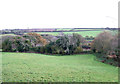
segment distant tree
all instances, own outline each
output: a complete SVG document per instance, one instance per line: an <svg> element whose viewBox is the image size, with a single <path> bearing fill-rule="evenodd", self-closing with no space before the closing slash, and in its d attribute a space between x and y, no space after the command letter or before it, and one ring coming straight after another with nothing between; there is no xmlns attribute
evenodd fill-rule
<svg viewBox="0 0 120 84"><path fill-rule="evenodd" d="M91 45L92 45L93 52L94 51L98 51L98 52L106 54L112 51L115 51L116 47L117 49L117 44L118 40L117 42L117 36L115 39L115 36L111 36L113 35L109 32L102 32L104 33L100 33L94 40Z"/></svg>
<svg viewBox="0 0 120 84"><path fill-rule="evenodd" d="M89 37L91 41L92 40L95 38L92 36Z"/></svg>
<svg viewBox="0 0 120 84"><path fill-rule="evenodd" d="M12 51L12 44L11 46L12 42L10 41L8 40L10 39L6 39L6 41L5 39L3 43L2 41L2 51L7 51L5 52Z"/></svg>
<svg viewBox="0 0 120 84"><path fill-rule="evenodd" d="M45 46L47 43L46 39L43 38L40 34L34 33L29 33L27 34L22 36L25 38L30 40L34 47L35 46Z"/></svg>
<svg viewBox="0 0 120 84"><path fill-rule="evenodd" d="M84 37L86 38L84 39L89 40L89 36L88 35Z"/></svg>
<svg viewBox="0 0 120 84"><path fill-rule="evenodd" d="M67 53L69 53L69 41L70 43L68 36L66 35L62 36L56 41L56 43L60 48L65 49L63 50Z"/></svg>
<svg viewBox="0 0 120 84"><path fill-rule="evenodd" d="M2 47L3 51L7 51L8 53L8 51L13 52L18 52L16 51L20 52L24 52L29 51L29 48L31 48L31 44L29 40L26 39L21 36L13 36L8 38L6 37L2 39L4 39L2 43Z"/></svg>
<svg viewBox="0 0 120 84"><path fill-rule="evenodd" d="M55 36L49 34L47 35L43 35L42 37L47 40L47 43L54 42L59 39Z"/></svg>
<svg viewBox="0 0 120 84"><path fill-rule="evenodd" d="M60 37L56 42L57 46L62 49L64 49L61 51L66 54L73 54L75 50L79 45L79 48L84 41L83 37L81 35L74 33L71 35L65 35ZM63 51L64 50L64 52Z"/></svg>
<svg viewBox="0 0 120 84"><path fill-rule="evenodd" d="M83 51L82 47L78 46L75 50L74 53L77 54L82 52Z"/></svg>

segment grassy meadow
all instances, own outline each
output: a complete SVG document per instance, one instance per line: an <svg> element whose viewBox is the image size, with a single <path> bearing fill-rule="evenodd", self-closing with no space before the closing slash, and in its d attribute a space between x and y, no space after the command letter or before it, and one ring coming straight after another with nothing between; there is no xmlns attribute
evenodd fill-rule
<svg viewBox="0 0 120 84"><path fill-rule="evenodd" d="M74 55L59 56L51 55L47 55L31 53L18 53L2 52L2 70L3 82L118 82L118 68L107 64L102 63L96 60L95 56L92 54Z"/></svg>
<svg viewBox="0 0 120 84"><path fill-rule="evenodd" d="M83 36L84 38L85 36L93 36L93 37L96 37L100 33L104 31L108 31L114 34L117 33L117 31L103 30L103 29L74 29L74 30L71 29L57 29L57 31L62 31L62 30L67 32L63 32L64 34L72 34L72 33L77 33ZM60 32L35 32L39 34L50 34L50 35L53 35L56 36L60 34ZM7 35L12 35L12 36L15 36L15 34L2 34L2 35L0 35L0 36L7 36ZM77 31L77 30L82 30L82 31ZM92 31L87 31L87 30L92 30ZM72 31L69 31L69 30L72 30ZM25 32L24 34L26 34ZM75 31L74 31L75 30ZM85 30L85 31L84 30Z"/></svg>
<svg viewBox="0 0 120 84"><path fill-rule="evenodd" d="M13 36L17 36L14 34L1 34L0 37L3 36L11 36L9 35Z"/></svg>
<svg viewBox="0 0 120 84"><path fill-rule="evenodd" d="M84 30L94 30L92 31L97 30L103 30L101 29L77 29L65 28L59 28L61 29L57 29L57 31L71 31Z"/></svg>
<svg viewBox="0 0 120 84"><path fill-rule="evenodd" d="M2 63L0 63L0 66L2 66L2 81L5 82L118 82L118 67L117 67L107 64L98 61L98 60L94 54L88 54L70 55L64 55L66 56L58 55L60 56L54 55L50 55L31 53L20 53L6 52L2 52L2 58L0 55L0 59ZM61 30L67 31L62 33L67 34L77 33L83 36L83 37L87 36L91 36L95 37L99 34L104 31L104 30L101 29L97 30L91 29L93 31L85 31L90 29L76 29L72 31L69 31L72 29L57 29L57 31L63 31ZM35 33L42 34L49 34L54 35L56 36L60 34L60 32L37 32ZM0 40L1 38L1 36L5 36L10 35L15 36L15 34L2 34L4 35L0 35ZM115 30L116 31L105 30L110 32L113 34L119 33ZM84 31L78 31L80 30L86 30ZM0 49L1 52L3 50L1 49ZM77 32L75 31L78 30ZM0 81L1 83L1 78Z"/></svg>
<svg viewBox="0 0 120 84"><path fill-rule="evenodd" d="M91 36L95 37L96 36L100 33L104 31L103 30L99 31L93 31L95 30L91 31L84 31L72 32L63 32L64 34L68 34L77 33L83 36L83 37L87 36ZM55 35L56 36L60 34L60 32L37 32L35 33L42 34L46 34Z"/></svg>

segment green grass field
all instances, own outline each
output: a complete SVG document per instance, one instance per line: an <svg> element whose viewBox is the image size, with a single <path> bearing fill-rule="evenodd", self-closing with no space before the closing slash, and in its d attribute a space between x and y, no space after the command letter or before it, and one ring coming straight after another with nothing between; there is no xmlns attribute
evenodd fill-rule
<svg viewBox="0 0 120 84"><path fill-rule="evenodd" d="M85 31L73 32L63 32L64 34L68 34L77 33L83 36L83 37L87 36L91 36L95 37L96 36L100 33L103 32L102 30L100 31ZM39 34L48 34L55 35L56 36L60 34L60 32L36 32Z"/></svg>
<svg viewBox="0 0 120 84"><path fill-rule="evenodd" d="M72 33L77 33L83 36L84 38L85 36L93 36L93 37L97 36L99 34L104 31L104 30L100 30L99 28L98 31L94 31L98 29L91 29L91 30L93 30L93 31L78 31L78 32L75 31L75 32L73 31L73 32L63 32L64 34L72 34ZM60 32L35 32L39 34L50 34L50 35L53 35L56 36L60 34ZM15 36L15 34L2 34L2 35L0 35L0 36L7 36L7 35L12 35L12 36ZM108 31L114 34L116 33L116 31L113 32L113 31L105 30L105 31ZM78 29L78 30L82 30L82 29ZM64 31L65 29L63 29ZM61 29L62 30L62 29ZM68 30L68 29L67 29ZM77 30L77 29L76 30ZM84 29L85 30L85 29ZM86 29L87 30L87 29ZM90 30L90 29L89 30ZM26 33L25 33L26 34Z"/></svg>
<svg viewBox="0 0 120 84"><path fill-rule="evenodd" d="M17 36L14 34L1 34L0 36L11 36L9 35L13 36Z"/></svg>
<svg viewBox="0 0 120 84"><path fill-rule="evenodd" d="M2 55L2 70L3 70L2 74L3 78L3 82L41 82L118 82L118 68L110 65L99 62L95 60L95 56L93 54L79 55L75 55L57 56L53 56L40 54L30 53L15 53L3 52Z"/></svg>
<svg viewBox="0 0 120 84"><path fill-rule="evenodd" d="M83 37L88 36L93 36L94 37L98 35L100 33L104 31L80 31L78 32L63 32L66 34L78 33L79 34L83 36Z"/></svg>
<svg viewBox="0 0 120 84"><path fill-rule="evenodd" d="M74 30L72 31L84 30L94 30L92 31L97 30L103 30L101 29L77 29L65 28L60 28L56 30L59 31L67 31Z"/></svg>
<svg viewBox="0 0 120 84"><path fill-rule="evenodd" d="M67 28L65 29L61 28L56 30L59 31L69 31L73 29Z"/></svg>

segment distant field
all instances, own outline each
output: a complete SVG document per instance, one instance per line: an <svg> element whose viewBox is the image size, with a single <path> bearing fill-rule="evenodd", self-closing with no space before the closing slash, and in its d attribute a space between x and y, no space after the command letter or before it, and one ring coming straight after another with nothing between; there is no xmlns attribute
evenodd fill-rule
<svg viewBox="0 0 120 84"><path fill-rule="evenodd" d="M100 33L104 31L80 31L78 32L63 32L64 34L68 34L77 33L83 36L83 37L87 36L91 36L95 37L96 36ZM39 34L45 34L58 35L61 33L59 32L36 32Z"/></svg>
<svg viewBox="0 0 120 84"><path fill-rule="evenodd" d="M15 36L15 34L1 34L0 36L9 36L10 35Z"/></svg>
<svg viewBox="0 0 120 84"><path fill-rule="evenodd" d="M97 30L103 30L101 29L71 29L67 28L69 29L65 28L67 29L57 29L57 31L66 31L75 30L73 31L82 30L94 30L92 31Z"/></svg>
<svg viewBox="0 0 120 84"><path fill-rule="evenodd" d="M99 62L95 60L95 56L93 54L79 55L75 55L57 56L45 55L41 54L27 53L13 53L3 52L2 55L2 67L3 73L2 71L3 78L3 82L118 82L118 68L110 65Z"/></svg>
<svg viewBox="0 0 120 84"><path fill-rule="evenodd" d="M55 36L60 34L60 32L37 32L35 33L42 34L46 34L55 35Z"/></svg>
<svg viewBox="0 0 120 84"><path fill-rule="evenodd" d="M93 31L97 30L102 31L102 29L73 29L74 31L78 31L83 30L81 31L85 30L83 31L89 30L93 30Z"/></svg>
<svg viewBox="0 0 120 84"><path fill-rule="evenodd" d="M61 29L57 29L57 31L64 31L62 30L66 31L73 30L71 29L63 29L59 28Z"/></svg>
<svg viewBox="0 0 120 84"><path fill-rule="evenodd" d="M83 36L83 37L87 36L91 36L95 37L96 36L100 33L104 31L81 31L79 32L63 32L66 34L78 33L79 34Z"/></svg>
<svg viewBox="0 0 120 84"><path fill-rule="evenodd" d="M73 31L69 32L63 32L64 34L68 34L77 33L83 36L83 37L87 36L91 36L95 37L96 36L100 33L104 31L104 30L100 30L100 29L97 31L96 31L92 29L94 31L81 31L75 32L77 31L73 32L75 31L71 32ZM56 36L60 34L60 32L37 32L35 33L42 34L46 34L55 35ZM113 31L105 30L106 31L108 31L112 33L113 34L119 33L117 31ZM1 35L0 36L14 35L16 34L3 34ZM87 30L87 29L86 28L86 30ZM96 30L97 30L97 29L96 28ZM25 34L26 34L26 33L25 32Z"/></svg>

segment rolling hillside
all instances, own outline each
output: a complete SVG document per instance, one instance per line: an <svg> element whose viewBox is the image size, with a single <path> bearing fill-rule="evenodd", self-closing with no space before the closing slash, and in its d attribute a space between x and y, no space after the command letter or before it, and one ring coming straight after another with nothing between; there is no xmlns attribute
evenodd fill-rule
<svg viewBox="0 0 120 84"><path fill-rule="evenodd" d="M2 63L3 61L2 68L3 72L2 73L4 82L32 82L30 81L35 82L117 82L118 80L118 68L113 66L102 63L95 60L95 56L93 54L75 55L57 56L44 55L40 54L30 53L15 53L3 52L2 55Z"/></svg>

